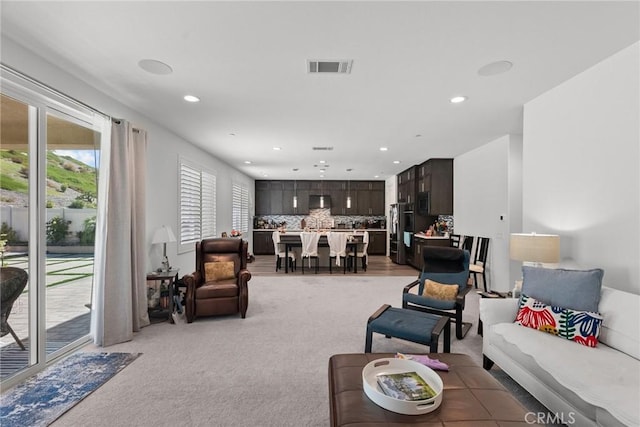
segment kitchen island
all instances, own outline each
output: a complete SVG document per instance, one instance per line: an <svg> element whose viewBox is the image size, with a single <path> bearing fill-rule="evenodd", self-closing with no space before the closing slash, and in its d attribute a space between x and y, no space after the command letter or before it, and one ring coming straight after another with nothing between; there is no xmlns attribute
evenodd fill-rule
<svg viewBox="0 0 640 427"><path fill-rule="evenodd" d="M414 255L411 264L414 267L420 270L422 270L424 262L422 255L422 251L425 246L442 246L449 247L451 243L449 236L428 236L424 233L415 233L414 236Z"/></svg>
<svg viewBox="0 0 640 427"><path fill-rule="evenodd" d="M254 229L253 234L253 253L256 255L275 255L273 244L272 234L275 229ZM386 255L387 251L387 229L374 228L376 229L366 229L369 233L369 240L368 255ZM354 233L365 231L365 229L338 228L336 229L328 229L323 231L328 231ZM303 230L299 229L286 229L285 234L301 233Z"/></svg>

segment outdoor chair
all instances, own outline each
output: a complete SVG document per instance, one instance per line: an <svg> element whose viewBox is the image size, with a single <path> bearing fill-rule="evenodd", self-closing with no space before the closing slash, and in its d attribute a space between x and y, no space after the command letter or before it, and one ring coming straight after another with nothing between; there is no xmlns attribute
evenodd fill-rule
<svg viewBox="0 0 640 427"><path fill-rule="evenodd" d="M10 333L22 350L26 349L24 345L7 321L11 311L14 303L21 294L26 286L28 281L28 275L25 270L15 267L2 267L0 270L0 306L1 310L0 333L0 337Z"/></svg>

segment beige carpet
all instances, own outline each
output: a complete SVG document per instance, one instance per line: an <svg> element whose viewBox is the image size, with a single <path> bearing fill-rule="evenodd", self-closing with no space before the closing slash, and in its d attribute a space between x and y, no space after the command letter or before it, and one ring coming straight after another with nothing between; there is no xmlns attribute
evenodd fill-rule
<svg viewBox="0 0 640 427"><path fill-rule="evenodd" d="M328 359L333 354L363 352L366 320L384 302L400 307L402 288L415 277L374 277L358 276L317 277L296 275L288 277L254 277L250 282L249 306L246 320L236 316L199 319L190 325L182 321L175 325L161 323L144 328L131 342L105 348L87 347L84 351L143 352L138 360L59 419L54 426L301 426L328 426L329 419L327 373ZM481 364L481 337L476 335L478 297L473 291L468 298L465 318L475 325L464 340L458 341L452 332L452 352L468 353ZM427 347L374 334L373 352L427 352Z"/></svg>

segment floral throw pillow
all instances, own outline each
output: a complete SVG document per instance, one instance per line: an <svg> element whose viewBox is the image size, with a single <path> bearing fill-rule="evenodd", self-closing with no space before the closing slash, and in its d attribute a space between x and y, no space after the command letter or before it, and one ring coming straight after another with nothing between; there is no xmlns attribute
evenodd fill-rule
<svg viewBox="0 0 640 427"><path fill-rule="evenodd" d="M520 299L519 308L515 323L565 338L589 347L596 347L598 343L598 338L603 317L598 313L568 309L547 305L535 299L522 294Z"/></svg>

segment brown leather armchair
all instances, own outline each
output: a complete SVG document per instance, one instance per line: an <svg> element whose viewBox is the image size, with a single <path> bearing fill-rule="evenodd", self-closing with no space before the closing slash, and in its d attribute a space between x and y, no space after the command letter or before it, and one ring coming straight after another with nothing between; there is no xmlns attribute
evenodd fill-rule
<svg viewBox="0 0 640 427"><path fill-rule="evenodd" d="M248 304L248 288L247 284L251 277L251 273L246 269L248 248L248 242L242 239L234 238L212 238L203 240L196 244L196 271L190 275L183 276L183 280L187 288L186 297L186 317L188 323L192 323L196 317L233 314L240 312L242 318L245 318Z"/></svg>

